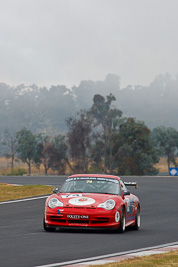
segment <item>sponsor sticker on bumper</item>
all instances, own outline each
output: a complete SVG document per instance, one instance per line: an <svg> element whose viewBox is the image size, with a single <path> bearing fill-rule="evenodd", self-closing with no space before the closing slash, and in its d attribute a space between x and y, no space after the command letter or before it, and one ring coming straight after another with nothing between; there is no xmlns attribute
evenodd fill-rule
<svg viewBox="0 0 178 267"><path fill-rule="evenodd" d="M68 213L67 218L72 219L89 219L89 216L87 215L69 215Z"/></svg>

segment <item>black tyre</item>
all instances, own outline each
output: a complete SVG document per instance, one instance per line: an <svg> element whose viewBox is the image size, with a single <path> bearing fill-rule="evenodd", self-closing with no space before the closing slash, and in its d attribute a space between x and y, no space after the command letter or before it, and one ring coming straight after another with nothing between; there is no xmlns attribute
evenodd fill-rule
<svg viewBox="0 0 178 267"><path fill-rule="evenodd" d="M45 222L45 218L43 221L43 227L45 231L49 232L53 232L57 229L56 228L47 226Z"/></svg>
<svg viewBox="0 0 178 267"><path fill-rule="evenodd" d="M135 225L133 227L134 230L139 230L140 226L140 208L138 205L137 209L135 221Z"/></svg>
<svg viewBox="0 0 178 267"><path fill-rule="evenodd" d="M120 233L126 232L125 231L125 210L123 207L121 213L120 224L118 230Z"/></svg>

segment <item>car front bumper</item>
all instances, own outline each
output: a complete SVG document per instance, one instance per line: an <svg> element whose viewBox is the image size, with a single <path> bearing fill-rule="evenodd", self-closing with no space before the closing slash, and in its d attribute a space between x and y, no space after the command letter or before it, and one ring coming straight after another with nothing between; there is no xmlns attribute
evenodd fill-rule
<svg viewBox="0 0 178 267"><path fill-rule="evenodd" d="M120 223L120 211L114 209L110 211L102 209L103 208L80 208L76 207L68 208L57 208L51 209L47 207L46 206L45 213L45 224L50 227L56 227L60 228L66 227L91 228L118 228Z"/></svg>

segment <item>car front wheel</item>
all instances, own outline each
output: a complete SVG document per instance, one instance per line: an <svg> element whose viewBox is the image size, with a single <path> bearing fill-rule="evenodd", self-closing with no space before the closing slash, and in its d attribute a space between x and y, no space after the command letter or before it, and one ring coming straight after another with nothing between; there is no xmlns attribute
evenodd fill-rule
<svg viewBox="0 0 178 267"><path fill-rule="evenodd" d="M120 233L126 232L125 231L125 212L124 208L122 208L120 220L120 224L118 230Z"/></svg>
<svg viewBox="0 0 178 267"><path fill-rule="evenodd" d="M140 226L140 207L138 206L137 208L135 221L135 225L133 227L134 230L139 230Z"/></svg>

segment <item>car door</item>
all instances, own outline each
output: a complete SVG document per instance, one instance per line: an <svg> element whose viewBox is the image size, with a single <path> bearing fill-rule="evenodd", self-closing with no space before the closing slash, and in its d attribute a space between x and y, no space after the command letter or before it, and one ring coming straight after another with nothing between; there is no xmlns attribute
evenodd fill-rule
<svg viewBox="0 0 178 267"><path fill-rule="evenodd" d="M124 195L124 199L126 210L126 223L129 222L130 222L136 218L133 215L135 207L134 201L133 200L133 196L126 187L122 180L121 181L120 180L121 184L122 191Z"/></svg>

